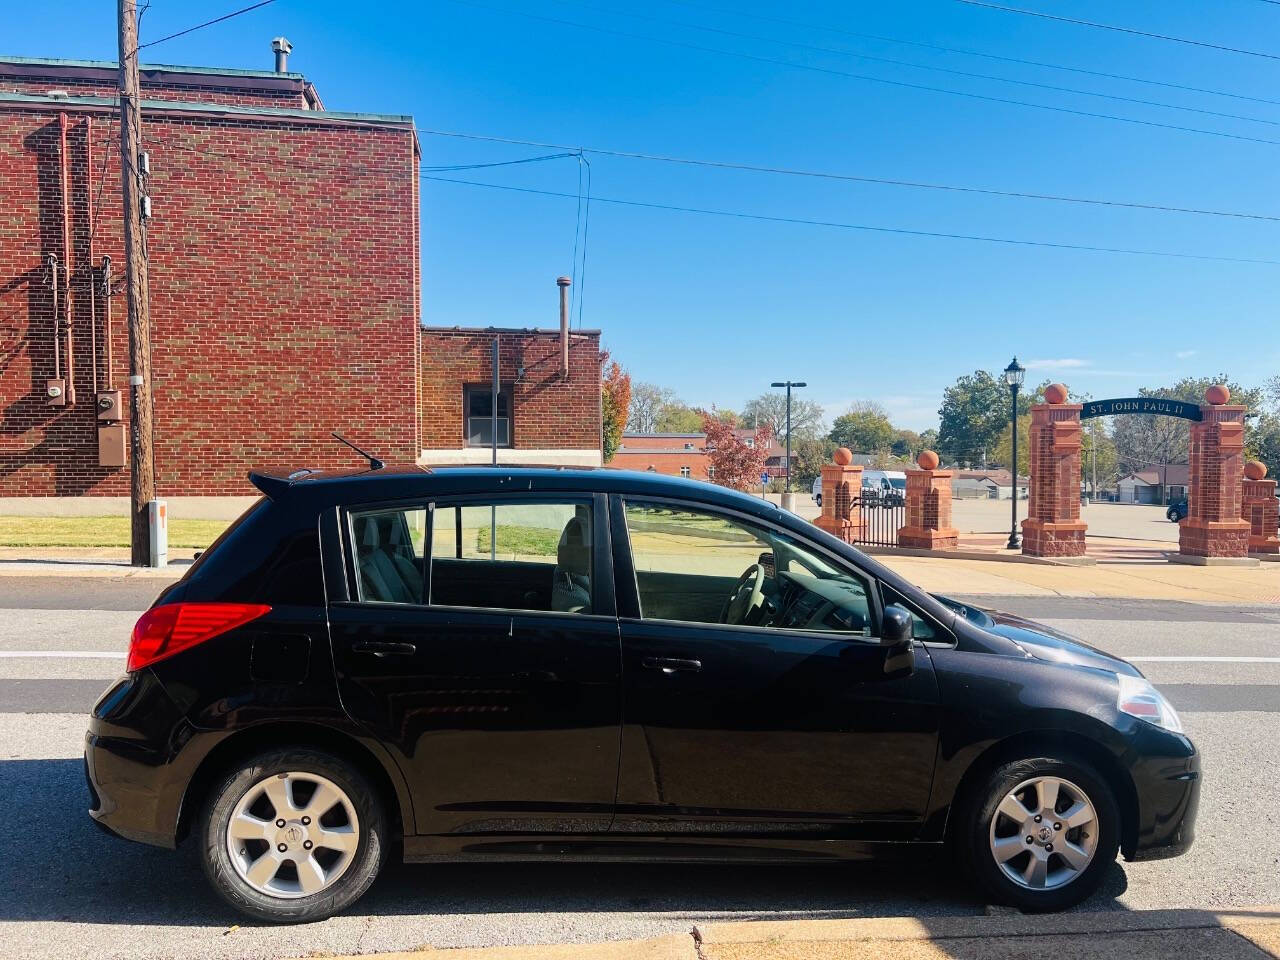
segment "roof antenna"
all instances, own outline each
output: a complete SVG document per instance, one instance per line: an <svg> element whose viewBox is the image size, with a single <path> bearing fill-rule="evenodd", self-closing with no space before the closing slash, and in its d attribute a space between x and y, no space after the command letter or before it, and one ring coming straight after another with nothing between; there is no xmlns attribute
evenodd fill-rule
<svg viewBox="0 0 1280 960"><path fill-rule="evenodd" d="M370 454L335 432L331 432L331 436L340 442L353 450L361 456L368 460L370 469L375 470L383 469L385 465L382 460Z"/></svg>

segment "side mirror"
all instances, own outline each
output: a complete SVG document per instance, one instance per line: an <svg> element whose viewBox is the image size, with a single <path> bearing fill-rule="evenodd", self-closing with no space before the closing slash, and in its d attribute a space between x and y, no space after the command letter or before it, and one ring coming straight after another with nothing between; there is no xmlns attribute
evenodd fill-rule
<svg viewBox="0 0 1280 960"><path fill-rule="evenodd" d="M910 642L913 638L914 632L913 618L909 611L899 605L887 605L884 610L880 640L882 646L891 647Z"/></svg>

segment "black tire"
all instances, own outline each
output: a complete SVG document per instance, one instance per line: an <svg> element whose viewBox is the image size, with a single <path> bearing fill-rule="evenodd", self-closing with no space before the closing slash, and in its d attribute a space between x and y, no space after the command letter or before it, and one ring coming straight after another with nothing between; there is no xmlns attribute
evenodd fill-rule
<svg viewBox="0 0 1280 960"><path fill-rule="evenodd" d="M1081 759L1064 755L1059 757L1041 756L1003 763L981 781L962 805L954 839L961 861L993 902L1010 905L1028 912L1060 911L1082 901L1095 892L1116 858L1119 845L1121 819L1113 789L1092 765ZM1097 840L1092 859L1084 870L1061 886L1032 890L1009 878L997 863L991 847L991 823L1001 801L1020 784L1041 776L1060 778L1084 791L1096 814Z"/></svg>
<svg viewBox="0 0 1280 960"><path fill-rule="evenodd" d="M387 821L382 799L364 776L348 762L315 749L288 747L267 751L238 764L216 783L206 800L202 814L201 837L201 859L205 874L215 891L232 907L257 919L275 923L299 923L324 919L356 902L368 889L380 870L388 844ZM237 803L253 787L269 777L289 772L317 775L330 781L344 792L354 808L359 822L357 846L349 864L336 880L313 895L290 898L273 896L255 889L236 871L226 840L228 823Z"/></svg>

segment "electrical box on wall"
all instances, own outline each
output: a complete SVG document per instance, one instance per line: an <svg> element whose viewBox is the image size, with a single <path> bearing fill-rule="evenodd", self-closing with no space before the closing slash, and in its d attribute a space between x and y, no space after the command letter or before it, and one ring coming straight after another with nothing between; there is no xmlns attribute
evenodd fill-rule
<svg viewBox="0 0 1280 960"><path fill-rule="evenodd" d="M127 464L126 455L127 440L125 423L115 423L98 426L99 465L103 467L123 467Z"/></svg>
<svg viewBox="0 0 1280 960"><path fill-rule="evenodd" d="M66 385L65 380L61 378L51 379L46 381L46 391L47 405L52 406L65 406L67 402L66 393Z"/></svg>
<svg viewBox="0 0 1280 960"><path fill-rule="evenodd" d="M107 390L97 393L97 416L98 420L117 421L122 420L121 407L121 390Z"/></svg>

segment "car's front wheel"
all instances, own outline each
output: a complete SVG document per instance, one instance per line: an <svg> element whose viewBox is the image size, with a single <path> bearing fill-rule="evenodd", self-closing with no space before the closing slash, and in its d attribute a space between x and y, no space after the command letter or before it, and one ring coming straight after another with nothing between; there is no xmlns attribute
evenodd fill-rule
<svg viewBox="0 0 1280 960"><path fill-rule="evenodd" d="M380 798L364 776L345 760L311 749L293 748L262 753L232 768L210 794L203 813L202 858L205 872L214 889L233 907L263 921L290 923L323 919L353 903L368 889L379 871L387 844L386 821Z"/></svg>
<svg viewBox="0 0 1280 960"><path fill-rule="evenodd" d="M1007 762L996 768L973 795L964 813L960 848L972 873L994 900L1028 911L1058 911L1082 901L1097 889L1118 851L1120 827L1119 810L1111 787L1091 765L1076 759L1040 757Z"/></svg>

